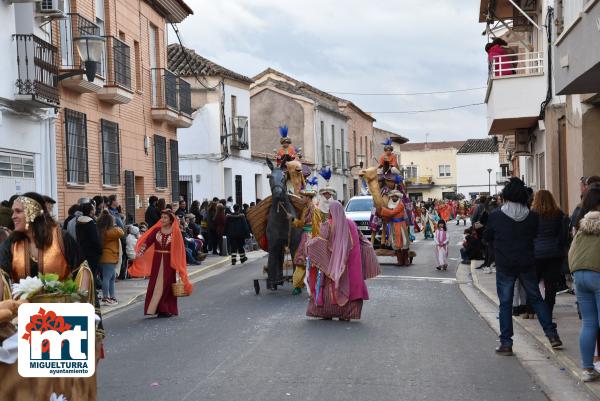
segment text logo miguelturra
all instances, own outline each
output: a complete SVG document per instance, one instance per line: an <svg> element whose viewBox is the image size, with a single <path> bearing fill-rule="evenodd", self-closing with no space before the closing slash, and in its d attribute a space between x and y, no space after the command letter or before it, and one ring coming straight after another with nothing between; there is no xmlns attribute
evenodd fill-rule
<svg viewBox="0 0 600 401"><path fill-rule="evenodd" d="M89 377L93 375L95 370L95 312L92 305L83 303L73 303L65 304L24 304L19 307L18 334L18 366L19 374L24 377Z"/></svg>

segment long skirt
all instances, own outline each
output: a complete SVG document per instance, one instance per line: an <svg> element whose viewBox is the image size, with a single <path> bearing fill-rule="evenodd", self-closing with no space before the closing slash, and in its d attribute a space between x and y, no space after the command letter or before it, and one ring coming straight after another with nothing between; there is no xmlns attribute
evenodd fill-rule
<svg viewBox="0 0 600 401"><path fill-rule="evenodd" d="M177 298L173 295L171 284L176 282L176 271L170 267L168 257L155 257L152 268L150 279L147 290L144 312L147 315L154 315L160 313L178 315Z"/></svg>
<svg viewBox="0 0 600 401"><path fill-rule="evenodd" d="M444 266L448 264L448 247L446 246L437 246L436 244L435 250L436 254L436 259L439 267L440 266Z"/></svg>
<svg viewBox="0 0 600 401"><path fill-rule="evenodd" d="M334 288L334 282L323 274L321 279L324 279L324 285L321 289L323 292L323 305L317 306L315 302L315 295L312 290L308 305L306 315L310 317L325 318L331 318L352 319L356 320L361 318L361 313L363 304L363 300L349 301L345 306L340 306L335 303ZM315 288L317 279L317 268L310 268L309 282L311 289Z"/></svg>

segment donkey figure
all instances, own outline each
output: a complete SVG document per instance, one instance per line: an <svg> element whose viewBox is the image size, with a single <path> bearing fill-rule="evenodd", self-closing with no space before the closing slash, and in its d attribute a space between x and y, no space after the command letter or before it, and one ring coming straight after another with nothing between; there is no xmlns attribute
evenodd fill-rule
<svg viewBox="0 0 600 401"><path fill-rule="evenodd" d="M271 161L267 159L267 164L272 172L268 175L272 196L272 202L267 222L266 233L268 244L268 269L267 288L271 290L276 290L278 285L283 284L283 267L285 252L285 247L289 246L290 252L293 258L300 242L301 230L293 227L288 215L293 219L298 217L295 209L289 198L287 191L286 182L287 178L284 170L278 167L275 167Z"/></svg>

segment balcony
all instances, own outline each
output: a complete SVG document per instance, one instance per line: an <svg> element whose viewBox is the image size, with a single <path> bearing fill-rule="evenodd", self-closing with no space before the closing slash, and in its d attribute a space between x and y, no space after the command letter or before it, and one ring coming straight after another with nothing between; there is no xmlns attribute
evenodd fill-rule
<svg viewBox="0 0 600 401"><path fill-rule="evenodd" d="M13 36L16 43L17 73L15 100L32 107L55 107L59 105L59 94L57 77L58 75L57 48L38 37L32 34L24 35L18 34Z"/></svg>
<svg viewBox="0 0 600 401"><path fill-rule="evenodd" d="M507 173L501 172L496 172L496 183L500 185L500 184L504 184L508 181L509 181L511 177Z"/></svg>
<svg viewBox="0 0 600 401"><path fill-rule="evenodd" d="M130 102L133 98L131 71L131 64L130 47L120 40L108 35L106 45L107 54L106 59L106 81L105 85L98 93L98 98L102 101L113 104L125 104Z"/></svg>
<svg viewBox="0 0 600 401"><path fill-rule="evenodd" d="M154 120L164 121L179 128L185 128L190 127L192 123L191 94L191 87L187 82L177 76L167 69L159 68L153 68L151 71L152 93L152 116Z"/></svg>
<svg viewBox="0 0 600 401"><path fill-rule="evenodd" d="M432 187L436 184L433 180L433 176L420 176L416 177L410 177L405 179L406 186L412 189L427 189Z"/></svg>
<svg viewBox="0 0 600 401"><path fill-rule="evenodd" d="M230 123L232 133L231 138L231 148L238 150L245 150L249 149L248 130L248 117L243 116L239 116L231 119L231 125Z"/></svg>
<svg viewBox="0 0 600 401"><path fill-rule="evenodd" d="M61 68L61 72L69 72L73 70L82 69L83 66L74 44L74 39L86 35L100 36L101 32L100 27L91 21L78 14L71 13L66 15L66 18L59 20L60 46ZM93 82L89 82L84 74L73 76L60 81L62 86L80 93L98 93L104 86L104 82L106 63L102 62L98 64L97 77Z"/></svg>
<svg viewBox="0 0 600 401"><path fill-rule="evenodd" d="M540 111L540 106L546 97L547 87L547 81L544 71L544 52L526 52L507 55L495 58L490 66L490 72L486 96L488 128L489 134L503 134L519 129L525 129L534 126L537 122Z"/></svg>

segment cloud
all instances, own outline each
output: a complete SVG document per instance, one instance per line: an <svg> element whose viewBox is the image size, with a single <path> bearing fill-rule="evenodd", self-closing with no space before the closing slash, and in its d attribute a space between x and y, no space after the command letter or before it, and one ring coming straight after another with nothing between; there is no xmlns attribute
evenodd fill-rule
<svg viewBox="0 0 600 401"><path fill-rule="evenodd" d="M276 68L287 74L310 83L324 90L344 92L420 92L485 86L487 65L483 47L486 39L480 35L484 28L478 21L478 6L471 0L374 0L367 2L360 0L232 0L218 2L203 0L187 0L196 13L180 25L185 45L194 48L200 54L239 73L252 76L268 67ZM424 140L427 132L430 140L457 139L484 137L486 133L485 105L470 108L421 114L376 114L377 126L394 130L416 141ZM485 90L452 94L404 97L343 95L367 111L398 111L431 109L483 102Z"/></svg>

